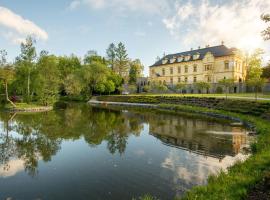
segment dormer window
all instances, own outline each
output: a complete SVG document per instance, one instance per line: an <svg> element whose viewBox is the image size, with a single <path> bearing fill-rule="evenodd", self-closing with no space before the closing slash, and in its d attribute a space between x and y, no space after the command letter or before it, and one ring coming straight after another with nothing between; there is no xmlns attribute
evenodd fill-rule
<svg viewBox="0 0 270 200"><path fill-rule="evenodd" d="M191 56L190 55L186 55L185 57L185 61L186 61L190 60Z"/></svg>
<svg viewBox="0 0 270 200"><path fill-rule="evenodd" d="M162 61L162 64L166 64L168 61L167 57L166 59L165 57Z"/></svg>
<svg viewBox="0 0 270 200"><path fill-rule="evenodd" d="M181 56L177 58L177 62L182 62L183 60L183 56Z"/></svg>
<svg viewBox="0 0 270 200"><path fill-rule="evenodd" d="M174 63L176 59L175 57L174 57L170 59L170 63Z"/></svg>
<svg viewBox="0 0 270 200"><path fill-rule="evenodd" d="M200 55L198 52L197 53L193 55L193 60L195 60L199 59Z"/></svg>

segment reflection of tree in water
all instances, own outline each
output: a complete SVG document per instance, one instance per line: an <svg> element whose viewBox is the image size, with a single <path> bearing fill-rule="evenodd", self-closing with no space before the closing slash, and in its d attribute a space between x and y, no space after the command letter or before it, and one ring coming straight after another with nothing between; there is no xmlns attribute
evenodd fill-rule
<svg viewBox="0 0 270 200"><path fill-rule="evenodd" d="M11 136L9 134L10 129L11 131L11 127L9 122L15 117L15 114L10 116L8 115L6 115L2 118L3 122L3 131L4 132L0 133L0 165L2 165L4 170L6 170L8 171L10 167L9 164L8 164L12 156L14 156L16 153L16 147L15 142Z"/></svg>
<svg viewBox="0 0 270 200"><path fill-rule="evenodd" d="M111 153L113 154L118 150L119 153L122 154L123 154L126 148L128 136L127 135L123 135L119 134L116 132L112 132L112 134L110 134L107 138L107 147L110 152Z"/></svg>
<svg viewBox="0 0 270 200"><path fill-rule="evenodd" d="M82 138L91 146L95 146L100 144L104 141L106 141L108 150L113 154L118 152L122 155L125 151L129 135L139 135L142 128L141 124L136 117L131 117L124 114L118 110L101 109L87 106L88 105L77 104L73 105L68 105L65 110L59 110L43 113L28 114L26 113L14 115L0 112L0 119L4 124L2 129L6 132L0 134L0 164L4 166L7 171L9 169L8 164L10 160L18 158L24 162L25 169L29 175L34 176L37 174L38 163L41 159L46 162L50 161L53 155L54 155L59 151L62 141L68 139L76 140ZM11 131L15 132L19 134L14 137L8 133Z"/></svg>
<svg viewBox="0 0 270 200"><path fill-rule="evenodd" d="M35 129L40 121L42 121L39 116L24 115L24 117L17 115L15 120L13 124L11 119L6 121L4 117L8 116L7 114L4 116L0 116L3 122L7 124L7 127L11 127L10 124L12 124L12 128L6 129L7 130L5 135L1 134L1 144L0 149L1 153L0 162L4 167L6 169L10 160L18 158L24 161L25 170L29 175L33 176L37 173L38 161L41 157L45 161L49 161L52 155L56 154L60 146L59 140L54 140L47 137L42 134L39 130ZM17 138L8 135L8 131L15 130L19 135Z"/></svg>

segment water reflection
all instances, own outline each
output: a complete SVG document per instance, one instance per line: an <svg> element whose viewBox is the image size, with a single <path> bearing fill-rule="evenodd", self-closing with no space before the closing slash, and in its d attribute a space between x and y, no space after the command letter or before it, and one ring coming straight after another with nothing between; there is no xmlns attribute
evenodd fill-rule
<svg viewBox="0 0 270 200"><path fill-rule="evenodd" d="M218 158L221 162L226 155L234 156L239 153L242 148L248 145L247 135L247 131L242 127L232 127L225 124L220 124L198 119L192 119L184 117L178 116L178 117L167 115L158 115L154 120L149 122L150 126L150 133L161 140L164 144L186 150L208 157ZM214 130L209 131L210 127L214 128Z"/></svg>
<svg viewBox="0 0 270 200"><path fill-rule="evenodd" d="M12 176L16 177L24 171L31 177L41 177L47 173L52 174L53 168L55 172L52 182L60 178L62 171L66 171L76 184L82 184L76 193L75 189L72 194L81 194L82 190L86 191L90 188L99 187L94 191L99 191L100 187L107 191L114 187L114 196L98 192L86 193L84 197L95 199L127 199L149 192L163 199L170 199L177 195L182 195L184 191L195 185L207 183L207 176L229 166L237 159L244 159L245 155L240 154L242 148L248 146L249 140L244 127L231 126L226 122L218 122L208 119L189 118L182 116L176 116L164 114L157 114L146 111L130 111L118 109L99 108L80 104L72 104L63 109L44 113L26 114L0 113L0 185L4 195L10 195L8 188L4 189L2 186L8 186L5 181ZM68 166L63 163L73 166L72 163L76 164L74 176L69 170ZM87 177L92 180L103 180L103 182L90 183L82 180ZM50 163L50 167L44 164L43 171L39 173L41 163ZM118 181L119 190L114 184L109 180ZM125 184L127 193L120 192ZM71 199L72 195L68 193L65 199ZM83 144L87 144L89 151L83 148ZM29 194L29 198L33 198L35 192L33 188L33 194ZM9 187L16 186L16 183L10 183ZM56 196L44 196L50 199ZM92 166L85 170L84 166ZM8 198L0 194L0 198ZM89 175L89 169L94 171ZM38 186L38 182L31 182ZM128 176L130 181L125 181ZM25 192L22 188L21 195ZM19 175L17 179L22 179ZM76 148L72 147L74 143ZM20 195L15 197L20 198Z"/></svg>

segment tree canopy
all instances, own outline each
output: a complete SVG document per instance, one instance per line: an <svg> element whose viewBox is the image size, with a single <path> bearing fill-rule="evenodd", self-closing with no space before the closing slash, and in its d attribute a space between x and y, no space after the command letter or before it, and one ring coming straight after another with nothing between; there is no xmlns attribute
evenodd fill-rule
<svg viewBox="0 0 270 200"><path fill-rule="evenodd" d="M128 56L126 46L121 42L116 45L110 44L106 52L106 57L99 55L95 50L91 50L86 53L83 59L73 54L69 56L56 56L43 49L37 56L35 45L36 43L35 39L29 36L25 41L21 43L20 53L16 58L15 62L8 65L7 70L6 58L7 52L4 50L0 51L0 77L3 87L0 87L0 90L5 89L7 98L9 102L8 93L21 97L23 102L29 103L33 102L44 105L51 105L61 97L66 96L69 98L79 97L87 100L92 94L108 94L120 92L124 81L129 81L133 84L136 84L136 79L140 76L143 66L139 59L131 60Z"/></svg>

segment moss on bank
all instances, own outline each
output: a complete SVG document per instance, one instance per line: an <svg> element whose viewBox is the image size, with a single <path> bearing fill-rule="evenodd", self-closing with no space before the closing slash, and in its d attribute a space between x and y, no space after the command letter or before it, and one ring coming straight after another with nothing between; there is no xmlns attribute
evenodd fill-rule
<svg viewBox="0 0 270 200"><path fill-rule="evenodd" d="M124 101L132 103L155 103L160 105L155 109L175 113L184 112L196 114L200 114L221 117L227 116L231 118L239 119L247 124L253 125L258 135L256 143L251 145L253 154L244 162L239 162L229 168L227 173L221 172L217 175L209 177L208 185L195 187L186 193L186 195L181 199L188 200L199 199L216 200L227 199L238 200L247 198L250 191L264 178L265 174L270 173L270 124L269 122L270 104L265 102L247 102L240 100L223 100L219 101L214 98L194 98L194 97L187 99L165 98L161 96L150 97L146 96L131 97L127 96L107 96L103 97L99 97L98 100L124 102Z"/></svg>

